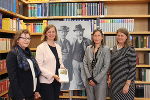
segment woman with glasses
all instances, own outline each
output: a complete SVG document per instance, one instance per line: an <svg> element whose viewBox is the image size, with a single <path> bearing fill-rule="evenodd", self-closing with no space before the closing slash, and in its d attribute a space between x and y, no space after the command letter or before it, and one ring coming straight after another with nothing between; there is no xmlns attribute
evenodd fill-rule
<svg viewBox="0 0 150 100"><path fill-rule="evenodd" d="M31 52L29 48L28 47L30 43L31 38L30 37L30 33L28 30L24 29L25 30L21 30L16 33L12 44L12 48L10 52L8 54L6 59L6 63L8 74L9 79L10 83L9 90L9 95L12 99L13 100L35 100L35 99L40 97L39 90L39 78L40 72L39 67L35 59L31 54Z"/></svg>
<svg viewBox="0 0 150 100"><path fill-rule="evenodd" d="M40 81L40 91L42 100L59 100L59 95L61 84L59 81L58 70L60 68L65 68L62 62L62 55L61 48L56 42L58 37L57 32L57 30L55 26L53 25L47 25L49 26L45 27L42 38L43 43L42 43L37 47L36 54L36 58L38 63L41 70Z"/></svg>
<svg viewBox="0 0 150 100"><path fill-rule="evenodd" d="M95 30L92 35L92 45L88 46L85 52L84 58L83 61L83 69L81 70L82 72L82 77L87 94L87 100L106 100L106 91L107 81L106 83L107 77L107 71L109 67L110 61L110 51L108 47L104 45L104 40L103 42L104 37L102 31L100 30Z"/></svg>

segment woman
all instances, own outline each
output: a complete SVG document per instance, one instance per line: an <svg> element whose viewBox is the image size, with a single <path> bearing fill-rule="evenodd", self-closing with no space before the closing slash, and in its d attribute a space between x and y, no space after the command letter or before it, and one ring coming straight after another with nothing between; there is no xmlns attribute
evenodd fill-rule
<svg viewBox="0 0 150 100"><path fill-rule="evenodd" d="M31 37L30 39L30 34L28 30L24 29L25 30L21 30L16 33L12 44L12 49L8 54L6 59L6 63L8 74L9 79L10 83L9 90L9 95L12 99L13 100L34 100L34 98L36 98L40 97L39 93L37 92L35 92L39 90L39 83L38 76L40 75L40 71L37 63L35 59L31 54L30 50L28 47L30 43Z"/></svg>
<svg viewBox="0 0 150 100"><path fill-rule="evenodd" d="M64 68L64 66L62 62L62 58L61 47L54 41L57 41L57 31L55 26L53 25L48 25L44 30L42 40L44 41L37 47L36 54L36 58L38 63L41 70L40 83L40 91L42 99L43 100L57 100L59 99L59 95L61 83L59 82L58 69L60 68Z"/></svg>
<svg viewBox="0 0 150 100"><path fill-rule="evenodd" d="M110 61L110 51L108 47L104 46L103 37L104 39L103 34L101 30L95 30L92 35L92 45L88 46L85 52L84 58L83 61L83 68L82 73L85 72L84 75L86 77L82 77L86 90L87 94L87 100L105 100L106 95L107 77L107 71L109 67Z"/></svg>
<svg viewBox="0 0 150 100"><path fill-rule="evenodd" d="M117 43L116 47L115 45L112 51L111 62L110 74L108 82L109 86L111 81L111 88L112 96L112 100L134 100L135 89L135 85L134 81L135 81L136 60L136 54L134 48L130 45L129 38L129 33L126 28L121 28L117 30L117 35L116 37Z"/></svg>

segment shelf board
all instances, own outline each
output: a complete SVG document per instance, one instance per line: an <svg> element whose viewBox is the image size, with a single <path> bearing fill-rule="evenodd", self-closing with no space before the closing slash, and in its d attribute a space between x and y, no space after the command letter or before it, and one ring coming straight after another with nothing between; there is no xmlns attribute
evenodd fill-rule
<svg viewBox="0 0 150 100"><path fill-rule="evenodd" d="M31 2L22 0L23 2L27 4L38 3L54 3L67 2L100 2L98 1L105 2L134 2L132 3L136 2L140 2L138 3L144 2L148 2L148 0L137 0L139 1L135 0L56 0L48 1L50 0L44 1L35 1Z"/></svg>
<svg viewBox="0 0 150 100"><path fill-rule="evenodd" d="M8 50L0 50L0 53L8 53L10 51Z"/></svg>
<svg viewBox="0 0 150 100"><path fill-rule="evenodd" d="M150 32L148 31L140 31L138 32L129 32L129 34L134 35L150 35ZM115 35L117 33L115 32L104 32L104 36L105 34L108 35Z"/></svg>
<svg viewBox="0 0 150 100"><path fill-rule="evenodd" d="M79 99L78 98L82 99L86 99L88 97L86 96L72 96L70 97L75 99L75 98Z"/></svg>
<svg viewBox="0 0 150 100"><path fill-rule="evenodd" d="M0 94L0 97L6 94L7 92L8 94L8 90Z"/></svg>
<svg viewBox="0 0 150 100"><path fill-rule="evenodd" d="M150 84L150 82L144 81L135 81L136 84Z"/></svg>
<svg viewBox="0 0 150 100"><path fill-rule="evenodd" d="M36 51L36 48L30 48L31 51Z"/></svg>
<svg viewBox="0 0 150 100"><path fill-rule="evenodd" d="M70 98L70 96L59 96L59 98Z"/></svg>
<svg viewBox="0 0 150 100"><path fill-rule="evenodd" d="M87 18L88 19L93 18L97 19L95 18L150 18L150 15L101 15L97 16L54 16L40 17L25 17L25 19L30 20L37 20L50 19L68 19L66 18L71 19L69 18L73 19L76 18L74 19L82 18L86 19Z"/></svg>
<svg viewBox="0 0 150 100"><path fill-rule="evenodd" d="M34 36L41 35L42 35L42 33L31 33L31 35L36 35Z"/></svg>
<svg viewBox="0 0 150 100"><path fill-rule="evenodd" d="M137 68L150 68L150 65L136 65Z"/></svg>
<svg viewBox="0 0 150 100"><path fill-rule="evenodd" d="M1 75L7 73L7 70L3 70L5 71L1 71L0 74Z"/></svg>
<svg viewBox="0 0 150 100"><path fill-rule="evenodd" d="M150 48L135 48L136 51L150 51Z"/></svg>
<svg viewBox="0 0 150 100"><path fill-rule="evenodd" d="M26 17L22 15L15 13L11 11L5 10L7 9L0 8L0 12L4 13L8 15L11 15L18 18L25 19L26 19Z"/></svg>
<svg viewBox="0 0 150 100"><path fill-rule="evenodd" d="M16 32L17 31L6 30L0 29L0 33L1 32L9 34L15 34Z"/></svg>

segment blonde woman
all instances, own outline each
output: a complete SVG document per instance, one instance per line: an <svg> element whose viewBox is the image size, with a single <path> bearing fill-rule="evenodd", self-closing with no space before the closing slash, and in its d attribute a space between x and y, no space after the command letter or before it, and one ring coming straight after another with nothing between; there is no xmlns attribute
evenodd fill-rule
<svg viewBox="0 0 150 100"><path fill-rule="evenodd" d="M61 83L59 82L58 69L60 68L64 68L64 66L62 62L62 56L61 47L54 41L57 41L58 36L57 35L57 30L55 26L53 25L48 25L44 30L42 40L44 41L37 47L36 54L36 58L41 71L40 82L40 91L42 99L43 100L57 100L59 99L59 95Z"/></svg>

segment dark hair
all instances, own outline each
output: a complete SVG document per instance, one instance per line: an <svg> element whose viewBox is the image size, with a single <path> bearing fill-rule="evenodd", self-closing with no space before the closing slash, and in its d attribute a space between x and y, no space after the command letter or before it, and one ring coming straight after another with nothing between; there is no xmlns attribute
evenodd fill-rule
<svg viewBox="0 0 150 100"><path fill-rule="evenodd" d="M94 46L95 48L95 44L93 40L93 36L96 32L100 32L102 37L104 37L103 33L102 30L98 29L97 29L93 31L92 36L92 48ZM101 45L104 46L104 38L103 38L101 42Z"/></svg>
<svg viewBox="0 0 150 100"><path fill-rule="evenodd" d="M42 41L46 41L47 40L46 33L49 29L54 28L56 32L56 35L54 41L57 41L58 37L57 30L55 26L51 24L47 26L46 26L43 32L43 34L41 38Z"/></svg>
<svg viewBox="0 0 150 100"><path fill-rule="evenodd" d="M26 29L22 29L22 30L17 31L12 42L12 48L13 48L17 45L19 44L17 42L18 40L22 34L29 34L30 36L30 34L29 30Z"/></svg>
<svg viewBox="0 0 150 100"><path fill-rule="evenodd" d="M116 33L116 34L120 32L126 35L127 37L127 39L124 44L125 46L126 47L131 46L130 37L128 30L125 28L119 28ZM118 44L118 41L117 42Z"/></svg>

